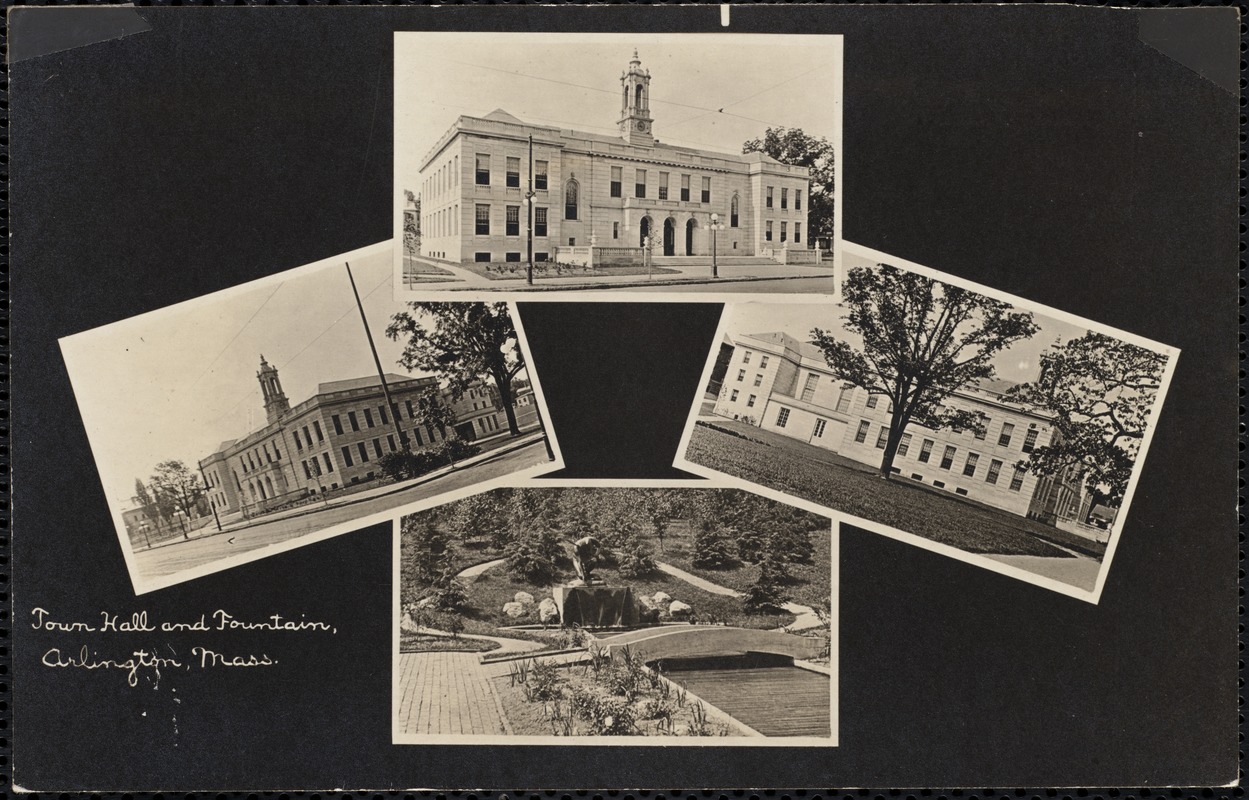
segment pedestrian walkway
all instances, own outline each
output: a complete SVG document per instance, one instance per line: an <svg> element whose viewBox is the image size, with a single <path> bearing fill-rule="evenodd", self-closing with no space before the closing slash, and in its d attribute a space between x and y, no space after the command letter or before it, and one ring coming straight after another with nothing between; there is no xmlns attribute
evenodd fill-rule
<svg viewBox="0 0 1249 800"><path fill-rule="evenodd" d="M399 696L396 722L399 733L413 735L451 736L460 735L498 735L511 733L485 669L479 662L477 653L445 652L426 652L399 655Z"/></svg>
<svg viewBox="0 0 1249 800"><path fill-rule="evenodd" d="M721 596L742 597L743 593L714 583L669 564L657 561L657 567L662 571L707 592ZM805 630L824 626L825 622L820 618L813 608L797 603L788 602L781 605L785 610L795 615L795 621L783 629L793 631Z"/></svg>

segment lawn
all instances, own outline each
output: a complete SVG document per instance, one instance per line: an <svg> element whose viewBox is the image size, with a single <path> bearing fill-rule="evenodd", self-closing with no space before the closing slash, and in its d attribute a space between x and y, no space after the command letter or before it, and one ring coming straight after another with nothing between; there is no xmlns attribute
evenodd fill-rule
<svg viewBox="0 0 1249 800"><path fill-rule="evenodd" d="M401 629L400 636L400 653L435 652L486 652L500 648L499 643L486 640L425 635Z"/></svg>
<svg viewBox="0 0 1249 800"><path fill-rule="evenodd" d="M422 283L437 283L458 280L452 272L425 262L405 257L403 273L405 283L409 284Z"/></svg>
<svg viewBox="0 0 1249 800"><path fill-rule="evenodd" d="M1087 552L1098 548L1094 544L1050 526L902 480L884 481L871 468L825 450L726 420L719 424L730 431L740 428L754 438L746 439L697 423L685 456L690 461L824 506L902 530L970 553L1070 557L1069 553L1046 542L1058 542Z"/></svg>

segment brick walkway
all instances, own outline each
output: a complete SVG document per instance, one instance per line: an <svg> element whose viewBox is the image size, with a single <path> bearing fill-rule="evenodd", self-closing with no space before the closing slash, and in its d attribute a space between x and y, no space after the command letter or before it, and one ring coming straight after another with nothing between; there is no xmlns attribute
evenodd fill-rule
<svg viewBox="0 0 1249 800"><path fill-rule="evenodd" d="M497 735L510 733L500 711L499 703L488 681L487 672L479 662L477 653L447 652L400 654L399 671L400 691L398 719L400 733L416 735Z"/></svg>

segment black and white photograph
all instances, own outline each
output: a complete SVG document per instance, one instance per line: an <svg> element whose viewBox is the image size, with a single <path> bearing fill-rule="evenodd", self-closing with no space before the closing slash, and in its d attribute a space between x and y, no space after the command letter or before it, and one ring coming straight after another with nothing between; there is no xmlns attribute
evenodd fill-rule
<svg viewBox="0 0 1249 800"><path fill-rule="evenodd" d="M885 254L846 244L847 273L840 304L803 305L729 304L681 443L677 466L702 474L731 477L807 507L847 515L850 522L1096 603L1179 351L912 265Z"/></svg>
<svg viewBox="0 0 1249 800"><path fill-rule="evenodd" d="M391 517L392 511L460 494L507 477L540 473L560 467L556 446L544 429L540 395L524 354L523 334L513 309L505 303L395 301L392 294L391 243L385 243L62 339L61 347L136 591L142 593L290 549Z"/></svg>
<svg viewBox="0 0 1249 800"><path fill-rule="evenodd" d="M548 743L557 744L836 745L836 536L829 518L736 488L709 488L706 481L573 482L556 486L537 480L523 487L496 489L402 517L395 528L393 741L400 744Z"/></svg>
<svg viewBox="0 0 1249 800"><path fill-rule="evenodd" d="M835 35L402 33L395 34L395 224L397 284L401 292L490 294L506 292L573 293L578 298L636 292L651 302L670 292L683 301L738 294L834 295L841 237L838 166L842 120L842 37Z"/></svg>

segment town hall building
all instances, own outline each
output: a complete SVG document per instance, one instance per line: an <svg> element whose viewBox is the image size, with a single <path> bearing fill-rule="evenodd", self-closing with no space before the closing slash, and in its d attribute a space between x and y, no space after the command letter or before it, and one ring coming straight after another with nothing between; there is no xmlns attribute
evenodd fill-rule
<svg viewBox="0 0 1249 800"><path fill-rule="evenodd" d="M422 257L454 263L525 262L529 211L525 198L532 178L534 260L564 260L576 248L595 247L599 259L638 264L649 241L653 257L710 256L713 240L718 256L758 256L794 263L810 256L807 217L810 182L808 167L786 165L762 153L733 154L668 144L658 139L651 107L651 76L635 53L620 79L619 135L613 136L528 123L499 108L483 117L459 116L422 159L419 184Z"/></svg>

